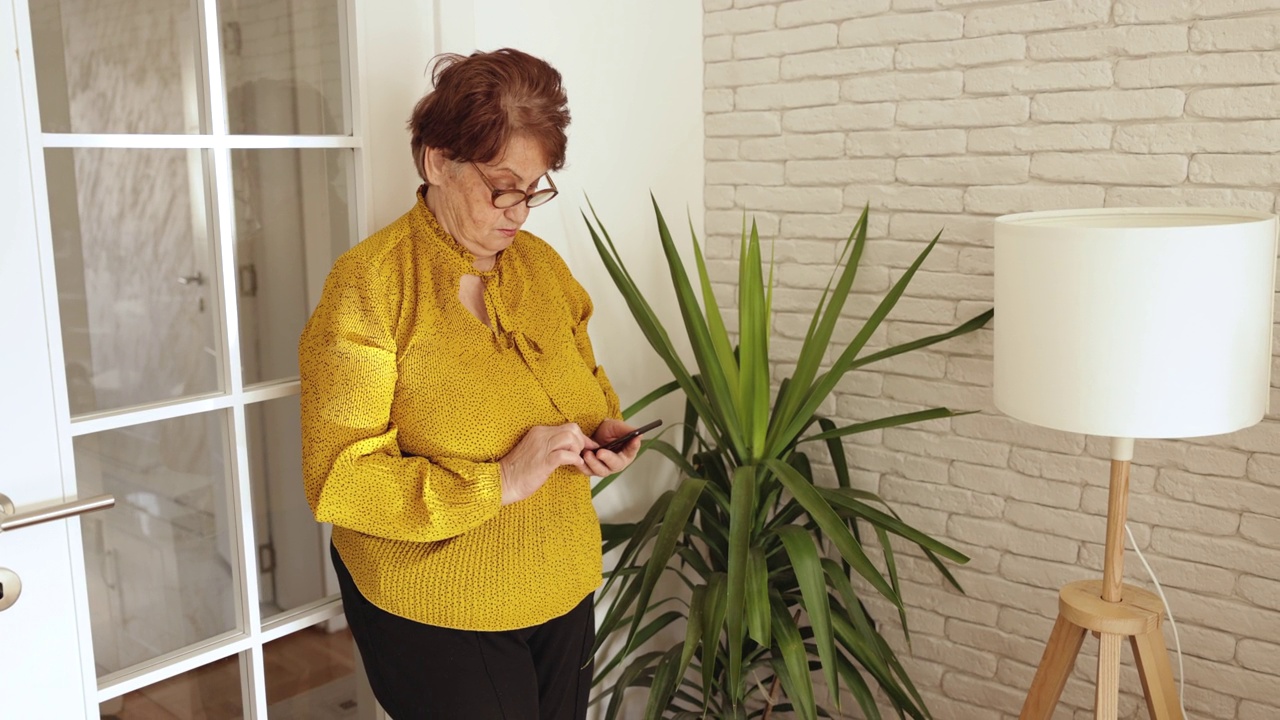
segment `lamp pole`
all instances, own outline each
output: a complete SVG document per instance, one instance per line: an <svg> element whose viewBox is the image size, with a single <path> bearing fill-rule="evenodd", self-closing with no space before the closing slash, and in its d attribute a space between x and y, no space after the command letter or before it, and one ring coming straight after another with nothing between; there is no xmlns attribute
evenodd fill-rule
<svg viewBox="0 0 1280 720"><path fill-rule="evenodd" d="M1125 526L1127 518L1130 466L1133 454L1134 442L1133 438L1113 438L1111 442L1111 466L1105 550L1104 579L1102 598L1110 602L1120 602L1122 595Z"/></svg>
<svg viewBox="0 0 1280 720"><path fill-rule="evenodd" d="M1105 547L1104 574L1101 597L1105 602L1121 604L1123 593L1124 536L1126 523L1130 468L1134 442L1132 438L1113 438L1111 444L1111 465ZM1096 718L1112 720L1118 716L1119 672L1122 634L1102 633L1099 637L1099 648L1095 708Z"/></svg>

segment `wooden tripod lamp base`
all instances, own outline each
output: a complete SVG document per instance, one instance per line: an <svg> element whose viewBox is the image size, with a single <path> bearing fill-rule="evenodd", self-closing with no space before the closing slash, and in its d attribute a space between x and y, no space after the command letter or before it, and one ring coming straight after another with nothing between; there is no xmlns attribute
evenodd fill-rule
<svg viewBox="0 0 1280 720"><path fill-rule="evenodd" d="M1102 581L1093 580L1072 583L1061 589L1059 600L1059 614L1020 716L1020 720L1050 720L1082 646L1086 631L1091 631L1100 637L1096 706L1096 717L1100 720L1117 719L1121 641L1127 637L1131 645L1141 679L1150 717L1154 720L1184 720L1161 628L1165 604L1154 594L1131 585L1122 585L1122 600L1114 603L1101 599Z"/></svg>
<svg viewBox="0 0 1280 720"><path fill-rule="evenodd" d="M1184 720L1161 628L1166 607L1159 597L1145 590L1121 583L1124 546L1123 538L1127 509L1129 471L1133 440L1120 438L1113 440L1107 523L1106 552L1103 580L1079 581L1067 585L1060 591L1058 616L1020 715L1020 720L1050 720L1073 667L1087 630L1097 634L1100 641L1098 661L1095 713L1096 720L1117 720L1121 642L1126 636L1131 643L1151 720Z"/></svg>

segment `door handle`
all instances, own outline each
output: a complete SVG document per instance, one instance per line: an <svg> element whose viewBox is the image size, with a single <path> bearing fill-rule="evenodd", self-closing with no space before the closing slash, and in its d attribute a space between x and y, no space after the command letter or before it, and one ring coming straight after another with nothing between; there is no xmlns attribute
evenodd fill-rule
<svg viewBox="0 0 1280 720"><path fill-rule="evenodd" d="M0 533L42 523L71 517L86 513L110 508L115 505L114 495L100 495L82 499L73 500L48 507L16 514L12 501L6 496L0 493Z"/></svg>

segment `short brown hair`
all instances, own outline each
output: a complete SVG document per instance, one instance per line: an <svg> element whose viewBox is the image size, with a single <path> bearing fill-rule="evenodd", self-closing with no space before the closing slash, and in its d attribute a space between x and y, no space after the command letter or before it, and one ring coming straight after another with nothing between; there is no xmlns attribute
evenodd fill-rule
<svg viewBox="0 0 1280 720"><path fill-rule="evenodd" d="M560 73L545 61L515 49L505 48L491 52L476 52L467 57L455 54L439 55L432 63L433 90L417 102L409 122L412 152L419 173L425 181L424 159L428 147L441 149L449 159L461 162L489 162L500 156L513 136L523 134L531 138L544 152L552 171L564 166L567 141L565 130L571 121Z"/></svg>

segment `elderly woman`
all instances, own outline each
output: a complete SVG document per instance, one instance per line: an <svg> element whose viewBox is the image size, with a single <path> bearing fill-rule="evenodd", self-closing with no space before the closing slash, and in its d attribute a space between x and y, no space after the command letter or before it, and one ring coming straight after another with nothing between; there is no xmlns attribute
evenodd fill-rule
<svg viewBox="0 0 1280 720"><path fill-rule="evenodd" d="M350 626L377 699L395 720L585 718L594 630L592 595L601 580L601 537L587 478L621 471L636 457L638 437L616 453L600 447L632 429L619 419L619 400L595 359L587 331L593 304L560 257L542 240L520 229L529 212L558 193L548 173L564 166L569 116L560 74L546 63L515 49L436 59L433 90L416 105L410 123L413 157L424 182L410 211L338 259L300 342L305 494L318 520L333 524L333 557Z"/></svg>

